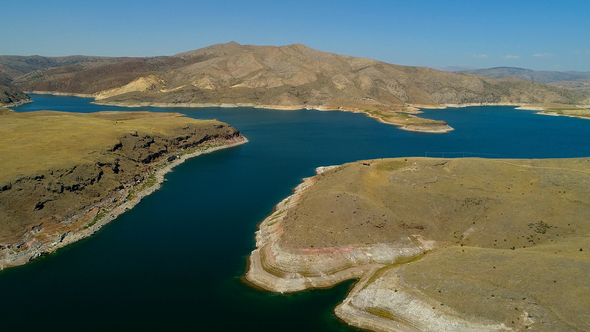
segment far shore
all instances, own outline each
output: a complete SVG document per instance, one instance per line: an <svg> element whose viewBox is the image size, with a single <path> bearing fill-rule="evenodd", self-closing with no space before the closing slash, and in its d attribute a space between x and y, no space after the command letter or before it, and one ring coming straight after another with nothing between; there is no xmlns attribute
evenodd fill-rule
<svg viewBox="0 0 590 332"><path fill-rule="evenodd" d="M323 111L340 111L356 113L362 113L382 123L396 126L398 129L414 132L441 134L447 133L455 129L448 125L444 126L413 125L409 126L402 123L398 123L390 122L362 110L358 109L343 107L330 107L319 105L309 105L305 104L285 106L286 105L263 105L252 103L163 103L141 102L137 103L117 102L100 101L96 99L92 103L98 105L133 108L142 107L175 108L201 108L220 107L225 108L248 107L263 109L282 110L288 111L301 109ZM554 112L548 107L531 104L499 103L467 103L463 104L448 104L436 105L410 104L404 105L408 111L398 112L410 115L423 113L421 109L435 109L458 108L481 106L501 106L514 107L518 110L529 110L538 111L538 115L564 116L585 119L589 119L589 117L579 116L571 114L561 114ZM68 96L88 98L96 98L97 94L91 94L69 93L45 91L28 91L25 93L38 94L44 94L60 96ZM578 107L589 109L590 105Z"/></svg>
<svg viewBox="0 0 590 332"><path fill-rule="evenodd" d="M25 91L26 94L41 94L45 95L64 96L70 96L86 98L94 98L95 96L94 94L90 94L70 93L59 92L43 91Z"/></svg>

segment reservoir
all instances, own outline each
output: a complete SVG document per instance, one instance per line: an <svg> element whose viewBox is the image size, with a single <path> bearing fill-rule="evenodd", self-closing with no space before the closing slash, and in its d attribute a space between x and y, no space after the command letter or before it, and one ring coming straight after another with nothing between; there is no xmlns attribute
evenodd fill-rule
<svg viewBox="0 0 590 332"><path fill-rule="evenodd" d="M93 99L43 95L31 95L35 102L15 108L20 112L43 110L83 112L110 111L134 111L179 112L198 119L219 119L240 130L249 140L247 144L190 159L167 175L163 187L108 225L95 235L26 265L0 272L0 322L2 329L80 331L210 330L227 331L353 331L332 315L332 310L345 296L352 281L327 290L316 290L287 295L276 294L255 290L242 282L247 256L254 248L254 234L257 224L272 211L274 205L287 196L303 177L313 176L315 167L339 164L364 159L411 156L449 157L536 158L590 157L590 120L536 115L533 111L516 110L512 107L474 107L426 111L423 116L448 122L455 130L447 134L428 134L402 131L393 126L380 123L361 114L307 110L283 111L249 108L121 108L89 104Z"/></svg>

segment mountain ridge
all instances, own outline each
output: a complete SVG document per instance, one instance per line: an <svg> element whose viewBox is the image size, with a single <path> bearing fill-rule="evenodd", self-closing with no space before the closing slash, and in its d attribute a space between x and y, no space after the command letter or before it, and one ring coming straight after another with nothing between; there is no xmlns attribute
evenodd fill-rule
<svg viewBox="0 0 590 332"><path fill-rule="evenodd" d="M539 71L517 67L510 67L503 66L499 67L495 67L483 69L463 70L459 73L469 73L494 78L503 78L513 76L528 80L533 80L542 83L552 83L564 81L572 81L584 79L590 79L590 72L568 71Z"/></svg>
<svg viewBox="0 0 590 332"><path fill-rule="evenodd" d="M97 103L123 106L179 106L250 105L262 107L329 109L362 112L403 129L425 131L439 131L450 128L446 124L416 117L412 115L418 112L417 107L435 107L496 104L501 105L540 105L549 104L586 105L588 99L582 94L517 78L494 79L465 73L448 73L429 68L394 65L376 60L342 55L316 50L301 44L278 46L241 45L234 41L168 56L144 58L73 58L78 62L68 65L36 70L11 78L14 85L26 91L45 91L61 93L92 95L100 99ZM6 62L0 56L0 65Z"/></svg>

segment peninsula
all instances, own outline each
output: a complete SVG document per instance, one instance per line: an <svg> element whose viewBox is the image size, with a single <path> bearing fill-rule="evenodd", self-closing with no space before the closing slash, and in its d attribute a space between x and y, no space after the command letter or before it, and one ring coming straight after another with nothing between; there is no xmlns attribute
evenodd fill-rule
<svg viewBox="0 0 590 332"><path fill-rule="evenodd" d="M91 235L120 214L136 205L143 197L158 189L165 173L188 158L220 149L242 144L248 141L236 129L216 120L195 120L176 113L128 112L103 112L84 114L46 111L19 113L4 109L0 114L0 229L0 269L23 264L41 255L52 252L68 244Z"/></svg>
<svg viewBox="0 0 590 332"><path fill-rule="evenodd" d="M417 117L420 108L443 108L449 106L484 105L509 105L543 107L549 104L556 104L571 109L583 109L590 104L587 95L537 82L514 77L496 79L465 73L450 73L423 67L400 66L369 59L323 52L298 44L277 47L246 45L230 42L170 56L142 58L113 58L77 56L55 58L0 56L0 73L4 73L13 85L24 91L88 96L105 105L170 107L245 106L279 109L300 109L337 110L363 113L378 120L406 130L441 133L453 130L444 122Z"/></svg>
<svg viewBox="0 0 590 332"><path fill-rule="evenodd" d="M590 272L590 164L590 158L572 159L521 160L398 158L363 161L318 169L318 175L308 178L261 223L256 234L256 249L250 254L246 278L250 283L273 292L294 292L308 289L330 287L347 279L359 279L348 296L335 310L337 316L353 326L375 331L519 331L530 329L537 331L590 330L590 290L587 285L587 276Z"/></svg>

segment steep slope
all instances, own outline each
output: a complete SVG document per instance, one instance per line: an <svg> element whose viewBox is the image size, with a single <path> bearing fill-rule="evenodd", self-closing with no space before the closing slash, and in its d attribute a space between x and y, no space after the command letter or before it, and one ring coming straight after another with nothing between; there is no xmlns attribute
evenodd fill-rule
<svg viewBox="0 0 590 332"><path fill-rule="evenodd" d="M586 104L585 98L577 93L529 81L513 78L499 80L467 74L448 73L427 68L392 65L373 60L340 55L318 51L299 44L278 47L245 45L228 43L179 54L175 56L186 61L195 57L206 60L171 70L160 76L161 84L151 86L149 91L133 91L135 82L119 95L111 95L100 103L122 105L185 106L198 106L223 104L265 106L275 108L302 108L335 109L365 113L384 122L395 124L404 129L433 132L445 132L452 129L444 123L431 121L411 116L406 113L416 113L416 107L443 107L447 105L492 104L529 104L542 105L551 103L568 104Z"/></svg>

